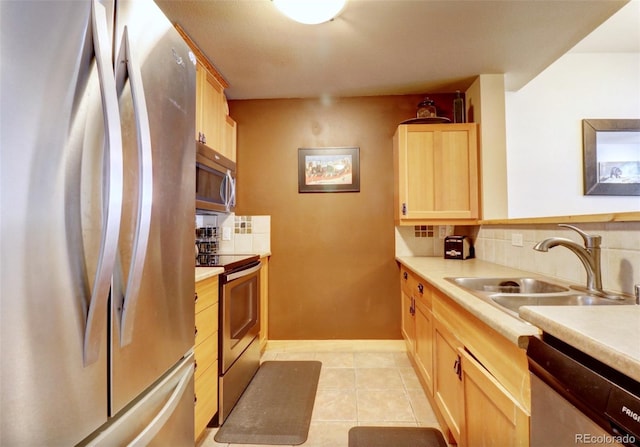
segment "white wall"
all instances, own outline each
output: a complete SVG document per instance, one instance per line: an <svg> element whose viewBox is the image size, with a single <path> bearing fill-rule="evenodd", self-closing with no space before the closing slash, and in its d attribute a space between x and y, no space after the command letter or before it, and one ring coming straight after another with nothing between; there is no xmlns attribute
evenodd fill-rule
<svg viewBox="0 0 640 447"><path fill-rule="evenodd" d="M582 119L627 118L640 119L640 53L567 53L519 91L506 93L507 158L509 218L640 211L640 196L583 196L582 169Z"/></svg>

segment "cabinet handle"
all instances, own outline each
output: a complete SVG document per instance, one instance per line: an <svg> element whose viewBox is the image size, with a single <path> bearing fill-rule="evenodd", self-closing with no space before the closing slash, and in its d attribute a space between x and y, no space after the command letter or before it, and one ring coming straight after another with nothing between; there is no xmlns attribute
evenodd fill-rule
<svg viewBox="0 0 640 447"><path fill-rule="evenodd" d="M462 381L462 370L461 359L460 355L458 355L453 367L454 370L459 380Z"/></svg>
<svg viewBox="0 0 640 447"><path fill-rule="evenodd" d="M405 270L405 272L403 272L403 279L406 280L408 279L408 274Z"/></svg>
<svg viewBox="0 0 640 447"><path fill-rule="evenodd" d="M407 207L406 203L403 203L402 206L402 215L405 216L407 215Z"/></svg>
<svg viewBox="0 0 640 447"><path fill-rule="evenodd" d="M198 300L198 296L197 292L193 295L195 296L194 298L194 302L197 302Z"/></svg>
<svg viewBox="0 0 640 447"><path fill-rule="evenodd" d="M411 304L410 311L411 315L415 315L416 310L415 309L415 300L412 296L411 300Z"/></svg>
<svg viewBox="0 0 640 447"><path fill-rule="evenodd" d="M424 293L424 288L423 284L419 283L418 286L419 293L422 294Z"/></svg>

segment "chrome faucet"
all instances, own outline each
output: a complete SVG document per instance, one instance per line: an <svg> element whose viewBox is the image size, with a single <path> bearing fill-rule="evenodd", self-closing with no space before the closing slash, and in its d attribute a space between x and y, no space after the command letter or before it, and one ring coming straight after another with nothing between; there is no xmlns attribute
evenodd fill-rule
<svg viewBox="0 0 640 447"><path fill-rule="evenodd" d="M545 252L556 246L563 246L576 254L586 269L587 279L587 283L586 287L587 291L601 295L606 295L602 288L600 250L601 236L597 235L591 235L574 226L566 224L559 224L558 226L569 228L577 232L582 238L584 242L584 247L568 238L554 237L546 239L536 244L533 248L538 251Z"/></svg>

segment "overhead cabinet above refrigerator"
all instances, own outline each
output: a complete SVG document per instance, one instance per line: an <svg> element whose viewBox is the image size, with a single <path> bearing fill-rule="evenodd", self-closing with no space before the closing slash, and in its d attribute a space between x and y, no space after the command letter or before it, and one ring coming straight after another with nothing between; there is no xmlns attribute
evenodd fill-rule
<svg viewBox="0 0 640 447"><path fill-rule="evenodd" d="M193 248L195 196L195 57L152 0L104 1L57 0L42 2L0 1L1 63L1 216L2 252L0 292L0 350L3 356L0 378L0 446L50 445L193 445L193 397L194 263Z"/></svg>

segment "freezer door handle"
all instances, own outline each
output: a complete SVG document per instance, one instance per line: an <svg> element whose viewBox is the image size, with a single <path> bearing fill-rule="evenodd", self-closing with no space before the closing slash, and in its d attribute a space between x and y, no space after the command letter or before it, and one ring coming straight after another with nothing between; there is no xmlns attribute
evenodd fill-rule
<svg viewBox="0 0 640 447"><path fill-rule="evenodd" d="M123 189L123 165L122 142L120 119L114 74L110 60L111 56L111 47L107 25L107 20L104 6L94 0L92 4L92 27L95 57L101 93L105 132L105 157L106 169L104 194L105 210L103 217L103 228L100 245L100 249L94 283L89 304L84 338L83 355L84 367L98 360L103 335L106 329L109 290L117 254L117 245L121 216Z"/></svg>
<svg viewBox="0 0 640 447"><path fill-rule="evenodd" d="M146 446L150 443L174 412L186 390L194 373L194 366L193 362L186 370L176 387L164 406L139 435L128 444L129 447Z"/></svg>
<svg viewBox="0 0 640 447"><path fill-rule="evenodd" d="M123 299L120 317L120 346L131 344L138 298L142 280L142 275L147 253L150 230L153 195L153 166L151 136L148 113L139 63L130 47L127 26L123 32L123 39L117 63L116 82L119 93L123 90L126 78L129 79L137 132L139 167L139 195L136 228L133 244L133 249L129 273L126 286L122 292Z"/></svg>
<svg viewBox="0 0 640 447"><path fill-rule="evenodd" d="M111 424L87 442L81 443L82 447L102 447L121 446L138 447L149 445L176 412L180 413L185 407L178 408L185 397L189 395L188 411L192 414L193 408L190 403L193 390L194 358L192 350L183 358L170 374L166 376L123 414L114 419Z"/></svg>

